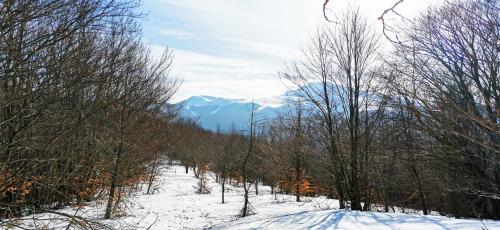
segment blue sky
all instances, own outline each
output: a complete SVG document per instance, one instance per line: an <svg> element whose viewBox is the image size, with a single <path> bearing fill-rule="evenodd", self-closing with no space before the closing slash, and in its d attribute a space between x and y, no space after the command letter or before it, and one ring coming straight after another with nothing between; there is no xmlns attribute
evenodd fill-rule
<svg viewBox="0 0 500 230"><path fill-rule="evenodd" d="M179 101L194 95L206 95L230 98L258 99L282 94L287 89L276 74L285 69L285 64L301 57L301 48L306 47L311 36L321 26L330 26L322 17L322 0L143 0L141 9L148 16L142 21L145 41L150 44L153 54L158 56L166 46L174 51L175 59L172 73L185 81L173 101ZM350 4L359 6L361 10L368 18L369 23L377 28L381 25L376 19L384 9L390 7L397 0L332 0L328 13L333 14L344 9ZM442 0L405 0L398 10L407 15L414 15L425 8L429 3Z"/></svg>

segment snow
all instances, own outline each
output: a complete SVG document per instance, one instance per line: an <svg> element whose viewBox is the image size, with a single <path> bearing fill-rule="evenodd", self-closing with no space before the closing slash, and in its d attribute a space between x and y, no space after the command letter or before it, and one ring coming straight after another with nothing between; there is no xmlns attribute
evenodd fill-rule
<svg viewBox="0 0 500 230"><path fill-rule="evenodd" d="M270 187L259 185L259 196L252 191L250 202L256 214L243 218L238 218L238 214L242 206L243 196L243 188L226 185L225 205L221 203L220 185L215 183L213 173L208 176L208 184L212 189L212 193L203 195L194 193L197 180L191 171L186 175L183 166L175 165L162 170L162 174L158 181L158 189L150 196L141 191L127 200L124 216L111 220L101 220L104 210L105 201L96 202L83 207L70 207L61 211L70 214L76 211L89 219L112 226L119 229L282 229L390 229L423 229L427 230L440 229L487 229L500 229L500 221L483 221L472 219L458 219L440 216L395 213L363 212L344 210L339 210L337 201L322 197L312 198L304 198L305 202L295 202L293 196L279 194L276 198L270 194ZM46 225L52 228L65 228L68 221L64 219L50 222L42 222L35 226L29 219L24 221L25 227L35 228ZM53 214L39 214L38 217L51 218Z"/></svg>
<svg viewBox="0 0 500 230"><path fill-rule="evenodd" d="M206 98L208 97L203 96L200 96L202 99L208 102L211 102L213 100Z"/></svg>
<svg viewBox="0 0 500 230"><path fill-rule="evenodd" d="M209 113L211 114L215 114L221 110L224 106L224 104L220 105L213 111Z"/></svg>
<svg viewBox="0 0 500 230"><path fill-rule="evenodd" d="M284 100L285 100L283 95L282 97L281 95L279 96L274 96L266 98L262 98L250 101L251 100L247 100L247 102L252 102L254 101L262 107L273 108L279 108L285 105Z"/></svg>

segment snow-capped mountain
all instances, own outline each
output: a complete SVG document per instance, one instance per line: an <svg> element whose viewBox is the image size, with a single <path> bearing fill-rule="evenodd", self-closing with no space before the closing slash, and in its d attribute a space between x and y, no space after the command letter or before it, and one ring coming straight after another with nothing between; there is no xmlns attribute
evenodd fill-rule
<svg viewBox="0 0 500 230"><path fill-rule="evenodd" d="M308 97L300 90L289 90L282 95L268 98L259 99L252 102L247 100L239 99L230 99L208 96L193 96L179 103L181 110L181 116L185 118L196 120L203 128L216 131L219 126L223 130L228 130L234 125L237 130L246 130L248 126L252 104L255 103L257 112L256 115L259 119L267 119L276 117L281 112L286 112L290 108L291 102L298 97ZM329 85L328 90L333 104L338 106L334 107L334 112L343 113L343 107L339 106L342 102L341 97L346 98L347 94L346 88ZM308 90L314 96L320 98L323 86L319 83L311 83L303 87ZM314 106L311 102L305 101L305 109L311 111ZM376 94L369 93L370 100L380 100ZM365 96L365 92L361 92L362 97Z"/></svg>
<svg viewBox="0 0 500 230"><path fill-rule="evenodd" d="M245 130L248 126L252 104L255 103L257 113L256 113L259 118L271 118L277 115L277 111L283 106L279 98L273 98L251 101L240 99L228 99L209 96L193 96L179 103L181 108L181 116L185 118L196 120L203 128L216 131L219 126L223 130L228 130L234 125L235 128L239 130Z"/></svg>

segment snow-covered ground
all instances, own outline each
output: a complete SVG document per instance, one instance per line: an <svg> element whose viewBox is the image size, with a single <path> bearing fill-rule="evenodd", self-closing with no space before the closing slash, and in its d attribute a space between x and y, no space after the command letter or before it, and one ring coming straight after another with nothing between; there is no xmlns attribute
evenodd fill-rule
<svg viewBox="0 0 500 230"><path fill-rule="evenodd" d="M363 212L339 210L337 202L323 198L306 198L304 202L296 203L293 196L283 195L274 196L270 194L270 187L260 186L258 197L253 191L250 200L256 214L243 218L238 218L237 215L242 206L242 188L227 186L226 203L221 205L220 186L214 182L213 175L209 175L209 185L212 189L212 193L202 195L194 193L197 182L192 172L185 174L183 166L171 166L165 169L159 180L160 185L154 195L137 194L128 201L122 217L105 221L100 220L103 214L104 202L78 208L74 207L62 210L66 213L73 213L77 211L90 219L122 229L248 229L392 229L423 229L427 230L438 229L500 229L500 221L483 221L472 219L458 219L439 216L426 216L414 214ZM35 226L29 221L25 221L26 227L36 228L47 227L65 227L66 224L64 220L41 223ZM51 214L43 214L44 218L52 218Z"/></svg>

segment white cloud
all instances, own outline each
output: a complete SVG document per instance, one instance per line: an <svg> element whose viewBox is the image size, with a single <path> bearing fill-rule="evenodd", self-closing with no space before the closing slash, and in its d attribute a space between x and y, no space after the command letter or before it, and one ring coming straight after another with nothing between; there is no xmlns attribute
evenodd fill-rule
<svg viewBox="0 0 500 230"><path fill-rule="evenodd" d="M162 36L170 36L185 39L185 38L189 38L194 36L193 34L186 31L176 29L168 28L164 28L166 29L161 29L158 34Z"/></svg>
<svg viewBox="0 0 500 230"><path fill-rule="evenodd" d="M214 96L249 99L277 95L286 90L277 77L277 72L284 69L285 63L295 59L300 55L300 49L306 46L311 36L318 27L330 25L323 19L322 8L323 0L159 0L146 0L144 6L146 10L150 10L149 20L145 22L145 39L152 41L152 52L158 54L161 47L169 46L175 51L174 72L184 79L184 84L176 97L177 101L190 96L204 94ZM369 23L380 30L381 24L377 19L384 10L392 6L397 0L334 0L330 2L328 14L333 15L350 5L357 5L368 18ZM406 0L397 8L399 13L412 17L431 3L440 2L444 0ZM391 16L388 20L395 20Z"/></svg>
<svg viewBox="0 0 500 230"><path fill-rule="evenodd" d="M174 51L175 58L173 74L184 79L183 85L173 100L178 101L193 95L202 95L221 96L231 98L242 98L246 99L264 97L272 95L277 95L284 91L284 87L276 77L276 70L274 66L262 61L249 59L226 58L213 55L181 50L179 49ZM160 53L164 48L153 45L152 52L156 55Z"/></svg>
<svg viewBox="0 0 500 230"><path fill-rule="evenodd" d="M270 78L268 79L244 79L234 80L230 79L224 80L217 80L201 82L185 82L181 87L179 93L175 96L173 101L176 102L180 101L193 95L222 95L226 98L237 99L245 99L249 100L256 99L256 100L274 95L278 95L287 89L285 87L278 78Z"/></svg>

